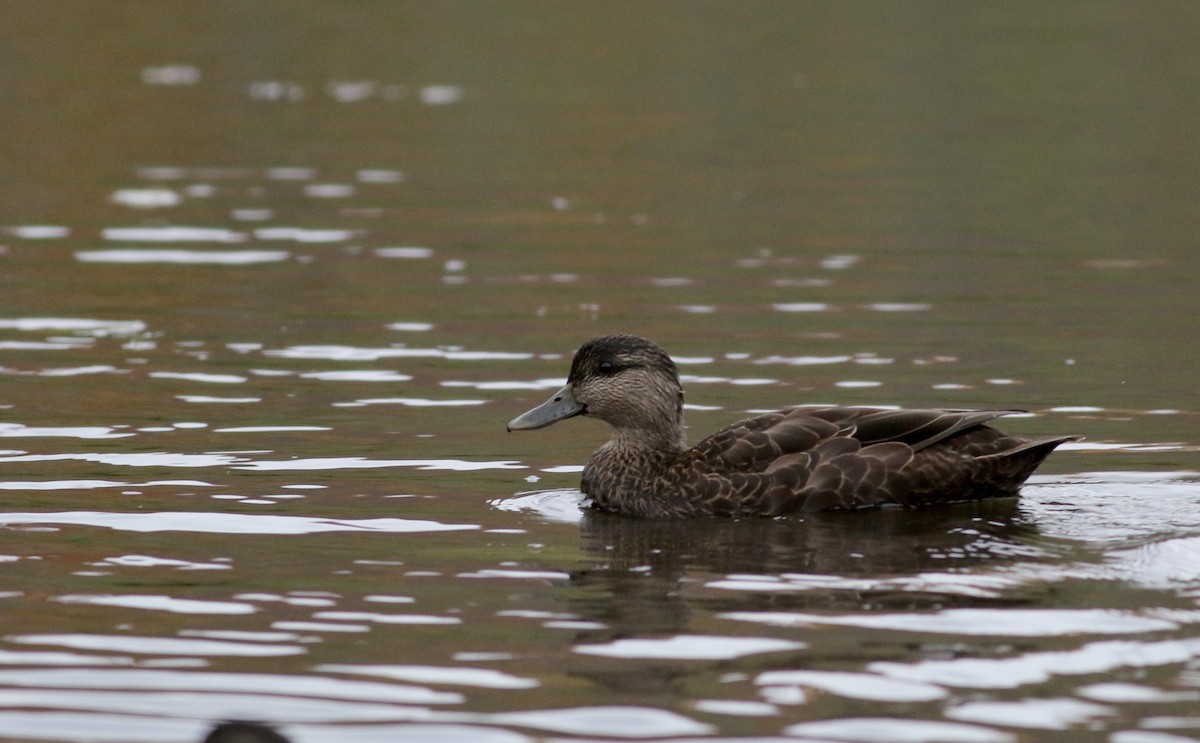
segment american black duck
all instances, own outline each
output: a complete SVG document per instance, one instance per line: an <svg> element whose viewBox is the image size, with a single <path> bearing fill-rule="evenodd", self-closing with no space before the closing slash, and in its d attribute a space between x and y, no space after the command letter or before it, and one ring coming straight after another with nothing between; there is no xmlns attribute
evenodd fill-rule
<svg viewBox="0 0 1200 743"><path fill-rule="evenodd" d="M1054 448L1076 436L1029 439L1007 435L986 424L996 418L1021 411L907 410L854 407L797 407L757 416L730 425L689 448L683 424L683 392L673 360L655 343L633 335L611 335L590 340L575 353L567 384L547 401L510 421L508 431L537 429L580 414L600 419L612 426L612 438L591 455L583 472L581 488L596 508L641 517L730 517L781 516L797 512L833 509L849 510L885 505L914 506L1016 494L1019 487Z"/></svg>

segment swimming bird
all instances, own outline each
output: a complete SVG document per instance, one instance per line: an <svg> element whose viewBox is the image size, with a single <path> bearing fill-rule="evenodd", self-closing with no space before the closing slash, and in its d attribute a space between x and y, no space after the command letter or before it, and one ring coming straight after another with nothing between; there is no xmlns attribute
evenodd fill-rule
<svg viewBox="0 0 1200 743"><path fill-rule="evenodd" d="M812 406L793 407L739 421L688 448L683 417L683 391L674 362L662 348L647 339L631 335L608 335L588 341L574 354L567 384L547 401L510 421L508 431L538 429L577 415L602 419L612 427L611 439L590 456L583 471L581 488L596 509L642 517L657 518L779 516L817 510L850 510L891 504L910 507L1016 494L1020 486L1055 447L1078 436L1027 439L1004 434L987 423L1017 410L961 410Z"/></svg>

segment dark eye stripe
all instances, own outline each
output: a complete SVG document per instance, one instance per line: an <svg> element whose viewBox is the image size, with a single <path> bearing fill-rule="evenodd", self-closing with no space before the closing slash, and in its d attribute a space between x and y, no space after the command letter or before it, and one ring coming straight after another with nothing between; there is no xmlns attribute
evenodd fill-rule
<svg viewBox="0 0 1200 743"><path fill-rule="evenodd" d="M639 368L644 368L644 364L624 362L615 362L606 360L599 363L597 366L598 371L603 375L610 376L627 370Z"/></svg>

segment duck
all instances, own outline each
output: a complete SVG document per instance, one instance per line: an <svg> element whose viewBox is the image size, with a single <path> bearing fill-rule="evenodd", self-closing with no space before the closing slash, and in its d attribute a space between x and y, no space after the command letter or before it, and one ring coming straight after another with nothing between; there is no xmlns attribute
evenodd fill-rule
<svg viewBox="0 0 1200 743"><path fill-rule="evenodd" d="M831 510L851 511L885 506L914 507L1016 495L1021 485L1057 446L1082 437L1073 435L1039 438L1012 437L987 424L1020 410L905 409L852 406L793 406L735 422L689 447L684 424L684 394L675 363L658 344L636 335L616 334L590 339L575 352L566 385L543 403L509 421L508 432L540 429L579 415L599 419L611 427L611 438L590 456L583 470L580 488L593 509L642 518L777 517Z"/></svg>

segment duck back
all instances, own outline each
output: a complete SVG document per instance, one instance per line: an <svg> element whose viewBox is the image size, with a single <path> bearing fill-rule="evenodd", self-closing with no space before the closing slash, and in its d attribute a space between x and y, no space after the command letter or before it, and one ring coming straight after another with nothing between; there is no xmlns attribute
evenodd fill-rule
<svg viewBox="0 0 1200 743"><path fill-rule="evenodd" d="M653 461L616 452L597 451L585 472L583 488L598 508L648 517L722 516L727 517L778 516L816 510L849 510L890 504L910 507L1016 494L1018 488L1055 447L1078 436L1032 439L1009 436L985 424L1015 411L904 410L836 407L801 407L765 414L733 424L672 458Z"/></svg>

